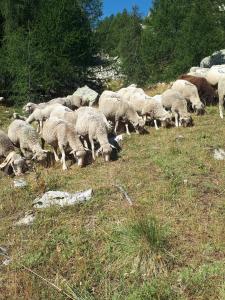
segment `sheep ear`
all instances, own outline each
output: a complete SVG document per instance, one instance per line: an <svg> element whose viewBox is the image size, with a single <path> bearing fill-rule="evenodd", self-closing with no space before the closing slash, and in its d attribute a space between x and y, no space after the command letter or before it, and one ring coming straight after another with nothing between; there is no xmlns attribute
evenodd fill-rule
<svg viewBox="0 0 225 300"><path fill-rule="evenodd" d="M50 151L48 150L43 150L44 153L50 153Z"/></svg>
<svg viewBox="0 0 225 300"><path fill-rule="evenodd" d="M114 145L110 144L111 148L116 149L116 147Z"/></svg>
<svg viewBox="0 0 225 300"><path fill-rule="evenodd" d="M76 152L76 150L73 150L69 153L71 154L75 154Z"/></svg>
<svg viewBox="0 0 225 300"><path fill-rule="evenodd" d="M4 162L0 165L0 169L4 168L5 167L9 164L12 163L12 159L14 154L15 154L14 150L13 152L10 152L9 154L6 158Z"/></svg>

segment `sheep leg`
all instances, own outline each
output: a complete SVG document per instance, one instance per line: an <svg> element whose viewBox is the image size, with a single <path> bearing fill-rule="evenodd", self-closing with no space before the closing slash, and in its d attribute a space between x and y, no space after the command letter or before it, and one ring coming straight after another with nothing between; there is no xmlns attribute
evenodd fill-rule
<svg viewBox="0 0 225 300"><path fill-rule="evenodd" d="M179 113L174 113L175 117L175 126L178 127L179 127L178 114Z"/></svg>
<svg viewBox="0 0 225 300"><path fill-rule="evenodd" d="M36 132L37 131L39 134L40 130L40 122L38 120L38 124Z"/></svg>
<svg viewBox="0 0 225 300"><path fill-rule="evenodd" d="M39 133L42 133L43 127L43 120L41 120L40 123L40 129Z"/></svg>
<svg viewBox="0 0 225 300"><path fill-rule="evenodd" d="M95 148L93 139L89 137L90 143L91 143L92 155L93 160L95 160L96 159L95 154Z"/></svg>
<svg viewBox="0 0 225 300"><path fill-rule="evenodd" d="M65 159L66 157L64 149L65 148L61 145L59 145L59 147L62 157L61 158L61 162L63 165L63 170L67 170L66 161Z"/></svg>
<svg viewBox="0 0 225 300"><path fill-rule="evenodd" d="M157 120L154 119L154 123L156 131L157 130L159 130L159 128L157 124Z"/></svg>
<svg viewBox="0 0 225 300"><path fill-rule="evenodd" d="M53 150L55 161L59 161L59 158L57 152L57 147L55 147L57 146L53 147Z"/></svg>
<svg viewBox="0 0 225 300"><path fill-rule="evenodd" d="M219 110L220 116L223 120L223 109L224 99L224 95L223 97L219 97Z"/></svg>
<svg viewBox="0 0 225 300"><path fill-rule="evenodd" d="M119 120L116 120L114 132L117 136L117 131L119 124Z"/></svg>
<svg viewBox="0 0 225 300"><path fill-rule="evenodd" d="M125 124L126 132L128 135L131 135L129 129L129 125L127 123Z"/></svg>

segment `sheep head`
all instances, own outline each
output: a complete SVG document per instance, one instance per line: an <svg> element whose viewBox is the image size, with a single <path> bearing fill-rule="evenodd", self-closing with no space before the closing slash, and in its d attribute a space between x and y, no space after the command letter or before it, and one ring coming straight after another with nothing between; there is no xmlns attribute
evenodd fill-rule
<svg viewBox="0 0 225 300"><path fill-rule="evenodd" d="M0 165L0 169L3 169L8 166L11 166L15 175L18 176L22 175L22 174L28 170L28 167L26 162L25 159L18 154L14 151L13 151L9 153L9 154L6 158L4 162Z"/></svg>
<svg viewBox="0 0 225 300"><path fill-rule="evenodd" d="M186 127L190 127L194 125L193 120L191 116L186 116L188 117L182 117L180 120L181 126Z"/></svg>
<svg viewBox="0 0 225 300"><path fill-rule="evenodd" d="M77 160L78 166L81 167L82 167L84 163L84 159L86 154L86 151L83 149L79 149L81 150L74 150L69 153L74 155L74 156Z"/></svg>

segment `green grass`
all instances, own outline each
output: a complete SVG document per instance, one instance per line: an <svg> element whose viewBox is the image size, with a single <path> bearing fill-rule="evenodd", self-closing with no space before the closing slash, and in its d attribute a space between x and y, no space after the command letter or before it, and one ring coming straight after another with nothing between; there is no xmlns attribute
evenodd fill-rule
<svg viewBox="0 0 225 300"><path fill-rule="evenodd" d="M225 124L219 117L217 107L209 107L206 115L199 117L194 116L195 127L191 128L151 129L148 135L133 135L125 137L119 159L106 165L101 157L93 164L81 169L74 165L66 172L62 172L60 164L56 164L54 168L44 169L39 165L36 171L25 176L28 184L24 189L13 189L13 178L0 176L1 183L0 196L0 245L6 246L13 261L9 266L1 267L0 284L0 299L53 299L67 299L66 297L24 269L23 264L61 288L75 299L111 299L116 300L163 299L225 299L225 232L224 228L225 216L225 161L214 161L211 149L218 147L225 148ZM37 218L32 226L18 228L12 224L32 208L32 199L51 189L72 192L90 188L94 190L93 199L87 203L65 208L53 207L43 210L37 211ZM1 107L0 112L2 127L6 127L10 122L8 115L12 114L12 109ZM132 208L114 185L121 184L133 200L134 204ZM179 139L179 134L185 138Z"/></svg>

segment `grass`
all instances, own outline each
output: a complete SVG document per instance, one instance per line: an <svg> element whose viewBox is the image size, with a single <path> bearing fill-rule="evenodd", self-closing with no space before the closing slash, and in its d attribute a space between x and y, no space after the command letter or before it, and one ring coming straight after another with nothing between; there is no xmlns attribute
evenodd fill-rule
<svg viewBox="0 0 225 300"><path fill-rule="evenodd" d="M219 117L217 107L208 107L206 116L194 117L195 126L191 128L151 129L148 135L133 135L125 137L119 159L106 165L101 157L93 164L81 169L75 165L63 174L59 163L47 170L38 165L36 172L25 175L28 185L22 189L13 189L13 179L0 174L0 246L5 246L13 260L8 266L0 266L0 299L44 299L67 299L67 297L25 270L22 265L26 266L58 286L74 299L100 299L127 300L151 299L155 300L196 299L225 299L225 232L224 228L225 216L225 190L224 186L225 176L225 162L214 160L211 149L219 147L225 148L225 124ZM94 195L90 202L66 208L53 207L35 212L38 216L31 227L16 227L12 224L31 209L33 199L51 189L73 192L93 187ZM0 107L2 127L6 128L10 121L8 116L12 114L13 109ZM121 184L133 200L134 204L131 208L114 184Z"/></svg>

